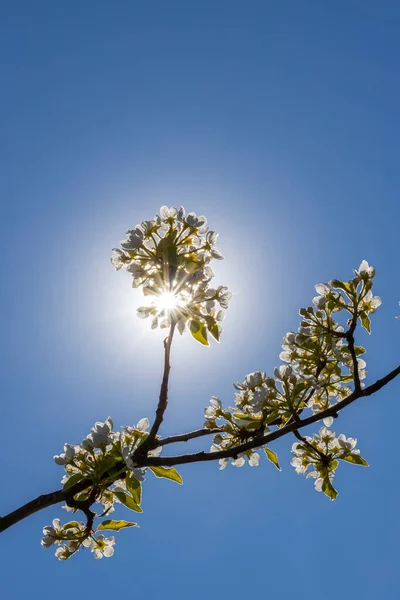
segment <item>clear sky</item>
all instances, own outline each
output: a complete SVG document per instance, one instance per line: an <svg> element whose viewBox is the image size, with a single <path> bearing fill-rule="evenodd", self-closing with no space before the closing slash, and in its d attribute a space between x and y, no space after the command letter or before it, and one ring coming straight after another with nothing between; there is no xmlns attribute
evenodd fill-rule
<svg viewBox="0 0 400 600"><path fill-rule="evenodd" d="M1 382L2 394L1 513L59 486L62 470L52 462L65 441L79 443L95 421L111 415L118 427L154 415L162 363L162 337L133 315L140 300L127 274L115 272L109 263L110 251L138 221L152 218L162 204L180 205L208 217L211 227L221 233L219 245L227 260L217 264L217 279L235 291L220 344L205 349L186 336L173 347L170 406L163 433L179 433L202 425L204 408L212 394L229 404L233 397L232 384L256 369L271 372L277 364L283 335L298 324L297 310L315 296L313 284L333 278L348 278L364 258L377 268L376 289L384 303L373 319L373 335L359 338L367 345L368 382L384 374L399 363L399 275L400 3L360 1L177 0L64 2L8 0L1 4L0 34L1 86L0 104L1 250ZM335 423L337 432L356 436L370 469L341 465L337 475L339 498L332 503L289 466L291 438L275 444L284 472L278 473L271 464L221 471L212 463L181 468L185 486L147 478L139 529L119 533L114 558L95 561L87 550L63 564L40 545L42 527L65 511L53 506L0 535L0 587L4 599L120 596L175 599L308 598L314 591L324 598L398 599L399 595L398 436L400 381L373 397L355 404Z"/></svg>

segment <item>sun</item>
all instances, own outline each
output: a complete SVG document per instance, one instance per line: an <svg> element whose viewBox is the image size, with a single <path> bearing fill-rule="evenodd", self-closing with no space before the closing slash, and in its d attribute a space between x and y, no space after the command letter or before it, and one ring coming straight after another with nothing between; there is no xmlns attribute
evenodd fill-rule
<svg viewBox="0 0 400 600"><path fill-rule="evenodd" d="M179 299L174 293L170 292L163 292L157 297L156 302L157 307L161 311L165 310L170 311L177 308L179 304Z"/></svg>

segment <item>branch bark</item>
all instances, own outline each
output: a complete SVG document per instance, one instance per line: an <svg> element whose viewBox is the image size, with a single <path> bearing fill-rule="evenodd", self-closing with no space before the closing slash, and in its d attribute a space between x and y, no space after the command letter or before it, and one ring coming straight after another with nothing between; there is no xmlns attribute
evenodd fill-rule
<svg viewBox="0 0 400 600"><path fill-rule="evenodd" d="M208 429L202 428L204 429L199 429L185 434L181 434L173 436L168 437L163 439L157 440L156 446L163 446L169 444L180 442L186 442L193 439L219 433L224 430L217 428L212 429Z"/></svg>
<svg viewBox="0 0 400 600"><path fill-rule="evenodd" d="M141 453L144 453L153 447L160 427L163 421L164 416L168 403L168 392L169 376L171 367L170 362L171 347L175 328L175 322L172 321L168 337L164 341L164 371L161 385L158 405L156 411L156 416L150 431L149 435L141 447Z"/></svg>
<svg viewBox="0 0 400 600"><path fill-rule="evenodd" d="M363 389L356 390L342 401L321 412L302 420L296 421L280 429L230 449L218 452L200 452L192 454L167 457L157 457L135 456L139 466L173 466L184 464L217 460L221 458L232 458L245 451L266 445L275 440L330 416L337 416L337 413L361 397L367 397L377 392L397 377L400 373L400 365L385 376L369 386ZM86 479L81 481L67 490L59 490L40 496L9 514L0 518L0 533L25 518L49 506L72 499L74 495L92 485L91 480ZM184 441L212 433L212 431L204 429L164 439L164 444L160 441L158 445L165 445L169 443ZM165 410L161 407L159 421L160 425ZM123 478L125 474L119 474L118 479Z"/></svg>
<svg viewBox="0 0 400 600"><path fill-rule="evenodd" d="M294 431L315 423L329 416L337 417L337 413L361 397L369 396L377 392L400 374L400 365L387 375L366 388L355 391L343 400L327 409L302 420L297 420L282 428L255 439L249 441L230 449L211 453L201 452L185 455L169 457L149 457L143 460L140 459L139 466L175 466L181 464L218 460L222 458L233 458L243 452L263 446Z"/></svg>

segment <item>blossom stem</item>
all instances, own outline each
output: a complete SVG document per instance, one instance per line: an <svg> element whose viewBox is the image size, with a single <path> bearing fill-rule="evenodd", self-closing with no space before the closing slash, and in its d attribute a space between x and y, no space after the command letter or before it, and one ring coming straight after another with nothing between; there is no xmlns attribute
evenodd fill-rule
<svg viewBox="0 0 400 600"><path fill-rule="evenodd" d="M175 328L175 321L172 320L168 337L164 341L164 371L161 385L158 405L156 411L156 416L150 431L149 435L143 444L141 445L140 450L142 455L154 446L154 443L160 427L163 421L165 411L166 411L168 403L168 389L170 369L171 369L170 360L171 347Z"/></svg>
<svg viewBox="0 0 400 600"><path fill-rule="evenodd" d="M193 439L205 436L219 433L224 430L218 428L208 429L204 428L203 429L199 429L185 434L181 434L173 436L168 437L157 441L157 446L162 446L173 443L182 442L186 442Z"/></svg>

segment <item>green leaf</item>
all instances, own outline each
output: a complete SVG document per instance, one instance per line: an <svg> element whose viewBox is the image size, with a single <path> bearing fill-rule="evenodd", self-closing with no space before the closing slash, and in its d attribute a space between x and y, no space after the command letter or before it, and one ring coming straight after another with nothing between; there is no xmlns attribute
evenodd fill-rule
<svg viewBox="0 0 400 600"><path fill-rule="evenodd" d="M73 521L66 523L63 527L64 530L67 530L73 528L78 528L79 530L79 523L76 521Z"/></svg>
<svg viewBox="0 0 400 600"><path fill-rule="evenodd" d="M367 461L363 458L361 456L352 454L348 454L340 457L342 461L343 460L353 464L364 466L368 467L369 465Z"/></svg>
<svg viewBox="0 0 400 600"><path fill-rule="evenodd" d="M367 314L363 311L360 314L360 318L362 325L367 331L369 333L371 333L370 322L370 320Z"/></svg>
<svg viewBox="0 0 400 600"><path fill-rule="evenodd" d="M74 499L79 502L82 502L88 499L89 497L89 492L85 492L83 493L79 493L74 496ZM75 508L74 510L76 511L77 509Z"/></svg>
<svg viewBox="0 0 400 600"><path fill-rule="evenodd" d="M63 489L66 490L70 488L76 484L83 479L83 478L82 474L78 473L72 475L65 484L64 483Z"/></svg>
<svg viewBox="0 0 400 600"><path fill-rule="evenodd" d="M265 454L269 461L273 463L280 472L281 470L281 468L279 464L278 458L276 453L267 447L264 447Z"/></svg>
<svg viewBox="0 0 400 600"><path fill-rule="evenodd" d="M131 473L128 473L126 477L126 486L128 491L132 496L135 502L140 506L142 494L141 482L136 479Z"/></svg>
<svg viewBox="0 0 400 600"><path fill-rule="evenodd" d="M262 420L263 420L263 416L253 416L246 413L232 413L235 418L251 422L255 421L259 425Z"/></svg>
<svg viewBox="0 0 400 600"><path fill-rule="evenodd" d="M123 528L132 527L138 526L137 523L125 521L126 520L110 520L108 519L99 524L97 528L99 530L111 530L118 531Z"/></svg>
<svg viewBox="0 0 400 600"><path fill-rule="evenodd" d="M337 497L338 493L332 485L330 481L329 477L327 477L323 479L322 490L332 501Z"/></svg>
<svg viewBox="0 0 400 600"><path fill-rule="evenodd" d="M328 466L328 471L330 472L335 471L339 464L338 460L331 460Z"/></svg>
<svg viewBox="0 0 400 600"><path fill-rule="evenodd" d="M161 478L166 478L181 484L183 483L182 477L180 475L174 468L158 467L153 467L149 466L150 470L154 473L156 477Z"/></svg>
<svg viewBox="0 0 400 600"><path fill-rule="evenodd" d="M207 335L207 329L204 324L196 320L192 319L190 322L190 331L192 336L197 341L205 346L209 346Z"/></svg>
<svg viewBox="0 0 400 600"><path fill-rule="evenodd" d="M108 455L97 465L96 470L97 476L100 477L114 466L117 461L115 457L109 456Z"/></svg>
<svg viewBox="0 0 400 600"><path fill-rule="evenodd" d="M126 492L117 491L119 492L113 492L114 494L122 504L123 504L128 508L136 512L143 512L141 508L134 500L130 495L125 493Z"/></svg>
<svg viewBox="0 0 400 600"><path fill-rule="evenodd" d="M208 330L215 340L218 342L220 341L219 329L218 325L216 321L213 317L209 316L205 317L207 324L207 326Z"/></svg>
<svg viewBox="0 0 400 600"><path fill-rule="evenodd" d="M358 356L363 354L366 353L366 349L364 347L360 346L356 346L354 347L356 355Z"/></svg>
<svg viewBox="0 0 400 600"><path fill-rule="evenodd" d="M354 295L354 290L351 285L350 282L343 282L339 280L332 280L330 283L332 287L337 288L335 289L340 289L346 292L346 294L350 297Z"/></svg>

